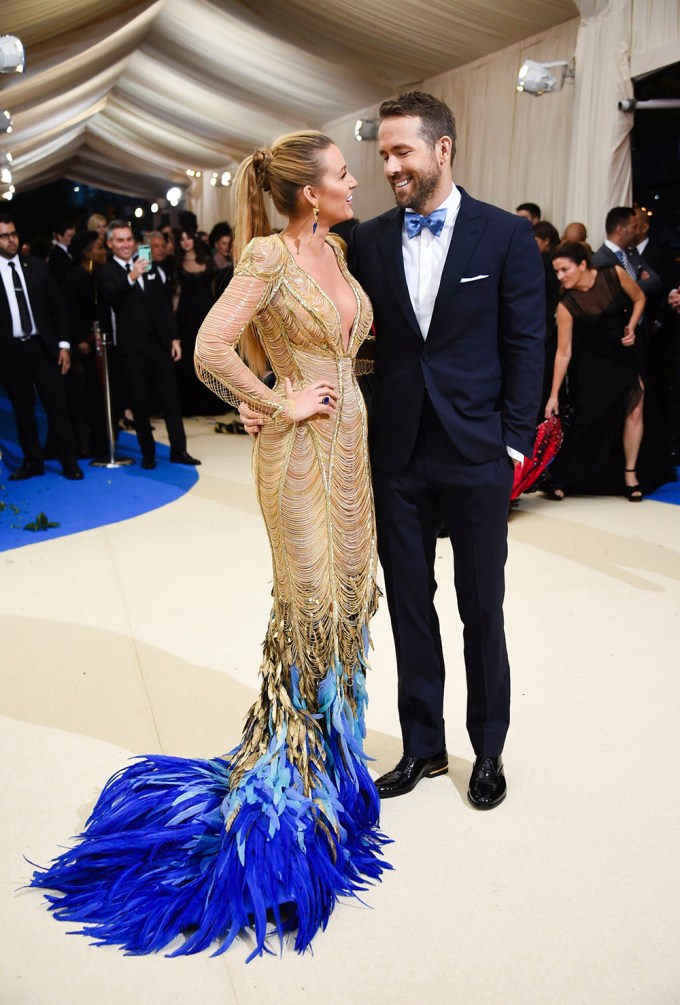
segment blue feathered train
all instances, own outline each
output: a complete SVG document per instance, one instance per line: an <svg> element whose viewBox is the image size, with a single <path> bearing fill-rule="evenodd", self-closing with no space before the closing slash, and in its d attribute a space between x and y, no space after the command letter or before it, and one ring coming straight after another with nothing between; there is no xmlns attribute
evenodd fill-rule
<svg viewBox="0 0 680 1005"><path fill-rule="evenodd" d="M287 933L294 933L295 950L304 952L320 928L325 929L338 896L359 894L389 866L381 857L386 838L378 831L379 797L366 768L363 744L366 697L363 653L359 654L358 667L350 678L338 661L320 681L315 712L310 712L300 694L295 665L277 696L278 714L260 699L251 710L241 745L223 758L200 760L157 755L140 758L113 776L104 788L77 844L59 856L48 868L35 870L31 885L48 890L50 908L58 919L81 925L77 932L91 936L97 944L122 946L129 954L146 954L165 948L180 935L184 940L170 955L191 954L215 945L217 954L226 950L242 930L253 930L256 945L248 960L268 950L267 934L277 932L282 946Z"/></svg>

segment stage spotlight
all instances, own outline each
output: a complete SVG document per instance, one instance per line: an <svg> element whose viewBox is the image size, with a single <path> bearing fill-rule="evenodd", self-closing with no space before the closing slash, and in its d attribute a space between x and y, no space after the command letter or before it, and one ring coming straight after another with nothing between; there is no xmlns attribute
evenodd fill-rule
<svg viewBox="0 0 680 1005"><path fill-rule="evenodd" d="M366 120L360 119L356 121L354 133L357 142L368 141L376 141L378 136L378 125L377 121L372 119Z"/></svg>
<svg viewBox="0 0 680 1005"><path fill-rule="evenodd" d="M541 63L528 59L523 63L518 75L516 89L521 92L537 96L547 93L553 93L561 90L567 77L574 78L575 74L573 66L566 61L558 61ZM559 71L556 75L550 71L554 68Z"/></svg>
<svg viewBox="0 0 680 1005"><path fill-rule="evenodd" d="M11 35L0 36L0 73L23 72L25 64L25 59L24 48L19 38Z"/></svg>

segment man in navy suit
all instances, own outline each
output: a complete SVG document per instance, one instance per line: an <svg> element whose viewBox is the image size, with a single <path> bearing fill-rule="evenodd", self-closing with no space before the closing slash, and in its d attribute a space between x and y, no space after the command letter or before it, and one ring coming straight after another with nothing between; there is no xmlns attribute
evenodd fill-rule
<svg viewBox="0 0 680 1005"><path fill-rule="evenodd" d="M474 806L484 810L500 804L507 791L501 756L509 722L510 680L503 621L504 567L507 551L507 514L515 464L531 452L542 383L545 316L543 267L529 221L476 200L453 184L451 167L455 151L455 122L449 107L431 96L415 91L381 105L378 149L398 207L353 229L349 251L349 266L370 297L375 312L376 352L369 423L379 550L396 647L403 758L376 783L383 799L411 791L421 779L448 771L443 713L444 659L436 610L434 564L437 533L444 522L453 546L458 607L464 627L464 653L468 688L467 727L476 757L467 795Z"/></svg>
<svg viewBox="0 0 680 1005"><path fill-rule="evenodd" d="M5 386L13 408L23 457L22 465L8 476L11 482L44 475L43 453L35 413L35 389L45 408L64 475L71 480L82 480L83 473L77 462L77 444L69 417L63 378L70 366L70 336L67 309L56 282L47 264L36 257L24 257L19 254L19 239L14 222L9 214L0 214L0 380Z"/></svg>

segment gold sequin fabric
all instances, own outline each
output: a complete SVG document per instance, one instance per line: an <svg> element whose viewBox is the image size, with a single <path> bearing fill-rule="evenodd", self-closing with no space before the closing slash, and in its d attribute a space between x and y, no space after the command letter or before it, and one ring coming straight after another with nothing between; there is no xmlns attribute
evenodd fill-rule
<svg viewBox="0 0 680 1005"><path fill-rule="evenodd" d="M272 737L285 733L288 755L303 780L306 794L314 793L314 776L323 770L326 739L319 711L319 688L331 670L345 706L357 712L356 673L362 673L368 623L376 607L376 546L364 403L355 376L354 360L361 344L371 334L372 314L369 300L347 270L340 240L326 238L356 299L356 316L345 349L338 310L315 281L300 267L280 237L255 238L244 251L232 282L206 318L196 341L195 362L199 377L224 399L235 404L243 401L267 418L254 447L253 468L257 494L271 545L274 579L273 608L264 646L261 692L246 721L243 740L234 760L231 784L234 788L270 749ZM334 416L321 415L293 424L279 413L287 376L296 389L322 379L334 384L340 398ZM277 378L271 390L243 363L236 348L247 325L251 325Z"/></svg>

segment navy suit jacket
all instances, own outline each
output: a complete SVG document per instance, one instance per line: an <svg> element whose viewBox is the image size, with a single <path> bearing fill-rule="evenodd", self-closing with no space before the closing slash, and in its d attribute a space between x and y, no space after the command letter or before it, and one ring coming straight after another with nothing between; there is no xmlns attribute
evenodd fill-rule
<svg viewBox="0 0 680 1005"><path fill-rule="evenodd" d="M18 260L22 269L29 300L39 337L50 355L56 360L58 358L60 341L71 342L67 309L57 283L46 262L36 257L26 257L18 256ZM4 283L0 281L0 357L12 342L13 334L11 314Z"/></svg>
<svg viewBox="0 0 680 1005"><path fill-rule="evenodd" d="M424 341L410 301L404 270L401 237L404 211L397 208L353 228L348 257L350 269L369 295L374 309L376 337L370 418L372 463L378 469L394 472L402 470L411 456L418 432L425 389L453 444L472 465L504 457L507 445L528 456L532 451L543 377L545 326L545 282L543 264L528 220L471 198L461 189L461 202L427 337Z"/></svg>

